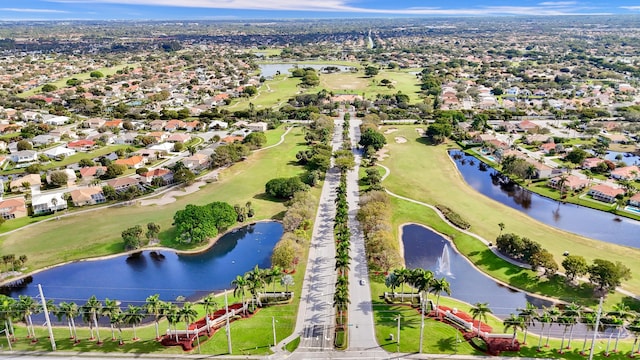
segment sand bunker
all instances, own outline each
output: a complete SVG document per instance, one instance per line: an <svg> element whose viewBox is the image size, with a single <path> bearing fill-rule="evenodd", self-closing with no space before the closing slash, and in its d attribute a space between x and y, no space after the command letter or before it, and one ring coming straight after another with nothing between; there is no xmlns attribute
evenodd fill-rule
<svg viewBox="0 0 640 360"><path fill-rule="evenodd" d="M421 136L424 136L424 131L426 131L422 128L417 128L415 129L417 133Z"/></svg>
<svg viewBox="0 0 640 360"><path fill-rule="evenodd" d="M395 137L395 142L400 144L408 142L407 141L407 139L403 137Z"/></svg>
<svg viewBox="0 0 640 360"><path fill-rule="evenodd" d="M377 153L377 157L378 161L382 161L389 156L388 154L388 150L385 148L381 148Z"/></svg>
<svg viewBox="0 0 640 360"><path fill-rule="evenodd" d="M390 128L388 129L383 133L386 134L390 134L395 132L399 130L396 128Z"/></svg>

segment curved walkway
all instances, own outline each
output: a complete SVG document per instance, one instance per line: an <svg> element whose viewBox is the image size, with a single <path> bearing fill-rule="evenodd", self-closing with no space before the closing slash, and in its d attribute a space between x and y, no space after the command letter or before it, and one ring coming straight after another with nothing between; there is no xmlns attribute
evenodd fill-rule
<svg viewBox="0 0 640 360"><path fill-rule="evenodd" d="M486 245L489 246L490 242L484 238L472 232L457 227L449 221L446 218L435 206L413 199L396 194L385 188L385 192L391 196L423 206L430 208L446 223L456 230L478 239ZM496 256L516 266L528 269L532 269L529 264L523 263L510 258L499 252L495 246L491 246L490 249ZM618 287L616 290L622 294L640 300L640 296L631 292ZM376 164L385 170L385 174L381 177L381 183L391 172L389 168L380 164ZM545 295L530 293L522 289L518 289L519 291L539 297L546 297ZM485 274L497 282L505 283L492 277L485 273ZM584 278L579 279L588 283L588 279ZM559 275L565 276L563 272L558 272ZM557 299L552 299L555 301L561 301Z"/></svg>

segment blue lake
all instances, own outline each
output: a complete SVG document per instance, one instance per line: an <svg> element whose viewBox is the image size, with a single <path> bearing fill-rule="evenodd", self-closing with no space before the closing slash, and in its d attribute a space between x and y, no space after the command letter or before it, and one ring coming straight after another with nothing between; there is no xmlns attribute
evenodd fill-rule
<svg viewBox="0 0 640 360"><path fill-rule="evenodd" d="M490 198L520 211L541 222L560 229L594 239L640 249L640 243L638 236L640 232L640 221L618 217L613 214L572 204L564 204L531 192L511 182L503 182L499 173L476 158L459 151L453 151L449 153L466 182L477 191Z"/></svg>
<svg viewBox="0 0 640 360"><path fill-rule="evenodd" d="M402 240L404 247L404 256L406 268L422 268L431 270L437 278L445 277L450 284L452 297L472 304L478 302L488 302L495 316L506 317L511 313L517 313L516 309L525 307L527 301L539 307L551 305L549 301L528 295L522 292L503 285L488 277L475 268L461 255L455 250L445 238L425 227L413 224L402 226ZM443 256L444 246L448 246L448 253L449 273L439 273L439 259Z"/></svg>
<svg viewBox="0 0 640 360"><path fill-rule="evenodd" d="M195 299L213 291L231 288L230 282L238 275L242 275L257 265L262 268L270 267L270 258L274 247L283 234L282 224L275 222L259 222L241 228L224 235L209 249L203 253L191 255L179 255L169 250L156 251L154 255L149 251L144 251L135 257L121 256L103 260L75 262L50 269L33 275L30 283L23 287L14 289L2 288L3 292L14 297L21 295L37 296L37 284L42 284L46 298L56 301L72 301L82 304L93 294L100 300L107 298L119 300L124 303L143 302L148 295L159 294L162 300L173 301L180 296L190 299Z"/></svg>
<svg viewBox="0 0 640 360"><path fill-rule="evenodd" d="M290 75L288 71L296 67L303 68L309 67L314 69L321 72L324 68L331 67L335 67L339 69L339 71L345 72L350 70L352 67L341 65L330 64L324 65L319 64L293 63L276 63L272 64L260 64L260 74L266 78L271 78L279 73L285 75Z"/></svg>

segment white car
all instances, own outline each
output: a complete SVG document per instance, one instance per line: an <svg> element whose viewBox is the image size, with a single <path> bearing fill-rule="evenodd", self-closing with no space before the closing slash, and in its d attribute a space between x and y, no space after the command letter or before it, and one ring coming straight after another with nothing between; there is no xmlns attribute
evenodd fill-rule
<svg viewBox="0 0 640 360"><path fill-rule="evenodd" d="M365 280L361 279L359 282L360 285L365 285Z"/></svg>

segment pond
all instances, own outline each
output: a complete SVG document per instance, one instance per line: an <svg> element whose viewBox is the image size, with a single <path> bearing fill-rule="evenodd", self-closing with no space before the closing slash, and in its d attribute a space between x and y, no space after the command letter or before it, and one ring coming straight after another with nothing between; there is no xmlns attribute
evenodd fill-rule
<svg viewBox="0 0 640 360"><path fill-rule="evenodd" d="M410 224L402 227L402 242L404 246L404 256L406 269L423 268L433 271L436 278L446 277L450 285L452 297L472 304L478 302L487 302L495 315L502 318L508 317L510 313L517 313L516 309L525 307L527 301L538 307L549 306L551 302L527 294L499 283L485 275L474 267L450 245L448 241L440 235L421 225ZM460 309L466 311L469 309Z"/></svg>
<svg viewBox="0 0 640 360"><path fill-rule="evenodd" d="M266 78L271 78L276 75L279 74L289 75L289 70L298 67L302 68L309 67L313 68L319 71L324 71L322 70L328 67L336 67L339 71L344 72L351 71L352 67L348 66L332 64L315 64L278 63L276 64L261 64L259 65L261 76L264 76Z"/></svg>
<svg viewBox="0 0 640 360"><path fill-rule="evenodd" d="M605 159L616 163L619 161L625 162L626 166L636 165L640 165L640 156L631 153L627 153L608 151L605 156Z"/></svg>
<svg viewBox="0 0 640 360"><path fill-rule="evenodd" d="M636 248L640 248L640 242L637 235L640 231L640 221L626 218L619 218L613 214L576 205L562 203L531 192L510 181L494 169L472 156L460 151L453 151L449 153L466 182L477 191L490 198L520 211L541 222L559 229L578 234L586 237L603 241Z"/></svg>
<svg viewBox="0 0 640 360"><path fill-rule="evenodd" d="M6 287L2 289L4 293L14 297L21 295L37 296L37 284L41 284L46 297L56 302L71 301L81 304L94 294L100 300L107 298L120 300L124 303L143 302L149 295L158 294L162 300L173 301L181 295L189 300L197 299L213 291L231 288L230 283L237 275L241 275L250 270L257 264L261 268L269 267L272 250L283 233L282 225L277 222L259 222L227 233L205 252L192 255L179 255L169 250L141 252L139 256L120 256L103 260L75 262L50 269L33 275L31 281L26 281L23 287L11 289Z"/></svg>

